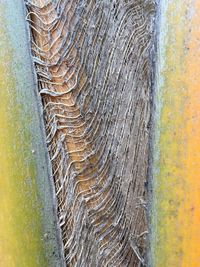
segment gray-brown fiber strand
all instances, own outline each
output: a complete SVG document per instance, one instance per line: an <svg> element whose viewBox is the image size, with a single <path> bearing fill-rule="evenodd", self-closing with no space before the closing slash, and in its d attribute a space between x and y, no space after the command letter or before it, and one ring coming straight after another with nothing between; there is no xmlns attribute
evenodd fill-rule
<svg viewBox="0 0 200 267"><path fill-rule="evenodd" d="M42 98L46 131L46 140L51 161L56 194L58 202L58 216L61 229L66 266L81 267L110 267L141 266L146 265L145 259L147 231L146 208L146 193L148 158L151 91L151 55L153 47L153 37L155 10L154 0L69 0L43 1L26 1L27 11L27 19L29 23L32 35L32 54L38 79L38 90Z"/></svg>

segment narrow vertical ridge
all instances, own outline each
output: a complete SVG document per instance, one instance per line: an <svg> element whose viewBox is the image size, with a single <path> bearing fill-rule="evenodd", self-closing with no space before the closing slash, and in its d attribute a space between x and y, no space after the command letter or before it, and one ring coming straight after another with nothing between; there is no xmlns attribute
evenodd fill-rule
<svg viewBox="0 0 200 267"><path fill-rule="evenodd" d="M28 38L24 10L24 1L12 0L14 1L0 1L0 20L1 24L0 33L0 97L1 101L0 108L0 266L7 267L14 267L18 266L23 267L58 267L62 266L61 261L59 243L57 236L57 226L55 220L56 213L53 207L54 202L53 197L49 174L49 163L45 153L47 149L41 123L41 114L38 108L39 103L36 94L36 81L31 67L32 63Z"/></svg>
<svg viewBox="0 0 200 267"><path fill-rule="evenodd" d="M152 248L153 266L157 267L174 266L186 267L198 266L200 261L200 254L199 243L200 239L199 220L200 209L199 208L200 199L199 188L200 184L199 173L200 144L199 139L200 118L199 103L199 79L200 75L199 36L200 31L199 26L200 8L199 1L180 0L176 1L160 1L160 6L161 18L159 22L158 55L157 67L155 100L156 108L156 125L155 129L153 173L154 182L152 220Z"/></svg>

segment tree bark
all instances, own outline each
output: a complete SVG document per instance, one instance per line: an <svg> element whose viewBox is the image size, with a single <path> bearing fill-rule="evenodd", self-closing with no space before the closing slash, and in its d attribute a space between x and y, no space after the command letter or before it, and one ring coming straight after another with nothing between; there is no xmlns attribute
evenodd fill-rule
<svg viewBox="0 0 200 267"><path fill-rule="evenodd" d="M53 175L58 203L58 216L62 233L63 246L66 265L90 267L101 266L115 267L120 266L145 266L146 236L147 232L146 207L146 195L148 156L151 91L151 57L153 50L153 36L155 9L155 4L153 0L138 0L134 1L124 0L109 1L85 0L58 1L37 1L27 2L28 12L27 16L32 32L32 52L38 79L38 87L43 103L48 149L52 164Z"/></svg>

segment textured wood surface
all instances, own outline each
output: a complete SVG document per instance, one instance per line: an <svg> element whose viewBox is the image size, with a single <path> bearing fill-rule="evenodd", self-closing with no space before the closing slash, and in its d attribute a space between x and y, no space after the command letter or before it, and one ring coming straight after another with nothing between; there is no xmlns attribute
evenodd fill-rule
<svg viewBox="0 0 200 267"><path fill-rule="evenodd" d="M63 247L67 266L102 267L142 266L145 262L145 241L147 233L146 213L146 179L147 175L149 131L151 88L151 55L153 48L154 10L155 6L154 1L139 0L135 1L122 0L114 1L78 0L58 1L27 1L27 16L32 32L32 53L38 78L39 92L42 97L48 149L51 158L54 180L58 202L58 215L62 231Z"/></svg>

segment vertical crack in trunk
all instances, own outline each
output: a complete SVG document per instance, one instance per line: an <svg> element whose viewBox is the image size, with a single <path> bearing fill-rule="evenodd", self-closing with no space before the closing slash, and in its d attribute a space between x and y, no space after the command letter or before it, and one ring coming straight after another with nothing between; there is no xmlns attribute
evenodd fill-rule
<svg viewBox="0 0 200 267"><path fill-rule="evenodd" d="M145 252L145 240L147 232L147 225L145 212L146 204L146 193L145 185L147 177L150 104L151 70L150 54L153 47L154 10L155 6L153 0L138 0L134 1L124 0L109 1L85 0L65 0L47 1L26 1L28 11L27 16L32 33L32 53L38 78L39 92L42 97L48 149L51 159L56 193L58 201L58 214L62 235L66 266L101 266L105 267L140 266L145 264L144 256Z"/></svg>

